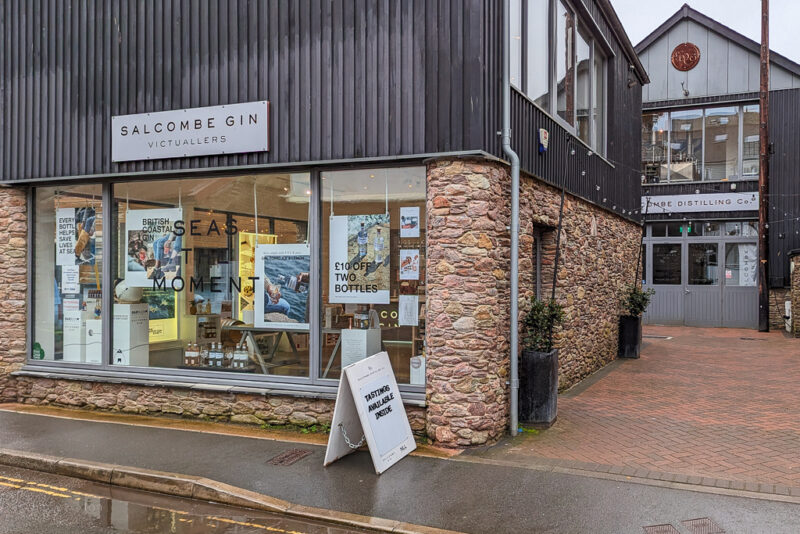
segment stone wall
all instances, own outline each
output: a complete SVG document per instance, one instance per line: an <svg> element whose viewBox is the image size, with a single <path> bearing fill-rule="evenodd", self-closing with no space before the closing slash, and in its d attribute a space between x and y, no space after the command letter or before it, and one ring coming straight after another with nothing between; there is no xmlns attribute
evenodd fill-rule
<svg viewBox="0 0 800 534"><path fill-rule="evenodd" d="M61 406L145 415L170 415L207 420L248 424L291 425L305 427L331 424L334 400L251 394L211 392L193 389L77 381L71 380L55 380L22 376L17 379L17 390L19 401L27 404ZM413 431L421 436L425 427L424 408L406 406Z"/></svg>
<svg viewBox="0 0 800 534"><path fill-rule="evenodd" d="M554 344L559 350L559 390L563 391L616 358L618 343L618 322L621 311L620 301L625 289L636 281L636 263L641 241L642 227L567 193L564 204L555 298L564 307L565 319L562 327L554 330ZM520 218L521 222L520 267L520 320L523 316L535 291L534 243L533 234L535 226L542 228L542 298L551 298L556 240L561 191L534 179L524 176L521 182Z"/></svg>
<svg viewBox="0 0 800 534"><path fill-rule="evenodd" d="M771 288L769 291L769 327L771 331L785 331L785 302L791 299L791 290L788 288Z"/></svg>
<svg viewBox="0 0 800 534"><path fill-rule="evenodd" d="M0 188L0 403L17 400L17 393L15 381L9 374L22 366L25 360L26 350L26 304L27 282L27 213L26 194L25 189Z"/></svg>
<svg viewBox="0 0 800 534"><path fill-rule="evenodd" d="M495 440L505 432L508 420L509 331L510 181L506 166L483 160L444 160L428 164L427 360L428 435L442 446L468 446ZM564 390L616 358L620 301L625 285L634 283L636 258L640 247L641 227L571 195L566 195L556 295L556 300L565 307L565 324L554 333L555 346L560 350L560 389ZM543 297L550 296L560 191L532 178L523 177L521 185L520 274L520 320L526 311L535 289L535 273L532 259L534 224L548 228L543 237Z"/></svg>

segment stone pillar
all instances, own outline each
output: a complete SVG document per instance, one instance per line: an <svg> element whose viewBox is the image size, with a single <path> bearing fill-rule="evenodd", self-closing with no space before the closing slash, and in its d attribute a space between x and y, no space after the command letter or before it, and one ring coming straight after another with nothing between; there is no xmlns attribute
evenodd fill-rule
<svg viewBox="0 0 800 534"><path fill-rule="evenodd" d="M11 188L0 188L0 403L17 401L16 381L9 375L24 364L26 354L27 268L27 215L26 190Z"/></svg>
<svg viewBox="0 0 800 534"><path fill-rule="evenodd" d="M450 159L429 163L427 171L427 295L426 316L427 366L427 433L438 445L456 447L481 444L499 439L508 424L507 383L509 370L508 333L509 283L508 279L510 235L507 226L510 221L509 193L510 179L505 166L484 160Z"/></svg>

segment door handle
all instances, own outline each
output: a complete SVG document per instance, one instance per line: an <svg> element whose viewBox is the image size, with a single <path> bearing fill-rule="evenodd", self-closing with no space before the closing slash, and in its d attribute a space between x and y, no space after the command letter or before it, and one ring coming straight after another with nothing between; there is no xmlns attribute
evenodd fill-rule
<svg viewBox="0 0 800 534"><path fill-rule="evenodd" d="M685 294L689 294L692 292L688 289L684 289L685 293Z"/></svg>

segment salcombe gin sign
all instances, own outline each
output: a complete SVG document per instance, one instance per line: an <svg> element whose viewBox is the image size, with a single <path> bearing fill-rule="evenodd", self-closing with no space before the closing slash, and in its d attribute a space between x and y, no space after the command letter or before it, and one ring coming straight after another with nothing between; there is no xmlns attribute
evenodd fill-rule
<svg viewBox="0 0 800 534"><path fill-rule="evenodd" d="M269 101L258 101L245 103L120 116L112 116L112 161L117 162L238 153L261 152L268 150Z"/></svg>
<svg viewBox="0 0 800 534"><path fill-rule="evenodd" d="M758 193L717 193L713 194L672 195L656 196L642 196L642 213L652 214L673 213L711 212L726 211L741 211L758 210Z"/></svg>

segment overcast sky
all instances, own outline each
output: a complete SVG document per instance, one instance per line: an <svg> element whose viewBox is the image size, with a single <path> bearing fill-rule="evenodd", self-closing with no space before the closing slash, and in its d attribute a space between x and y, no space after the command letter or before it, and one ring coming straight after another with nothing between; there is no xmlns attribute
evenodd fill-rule
<svg viewBox="0 0 800 534"><path fill-rule="evenodd" d="M633 44L637 44L668 18L681 8L684 3L688 3L692 8L744 35L760 43L760 22L761 0L673 0L611 0ZM800 30L797 25L800 21L800 0L770 0L770 48L796 62L800 63Z"/></svg>

